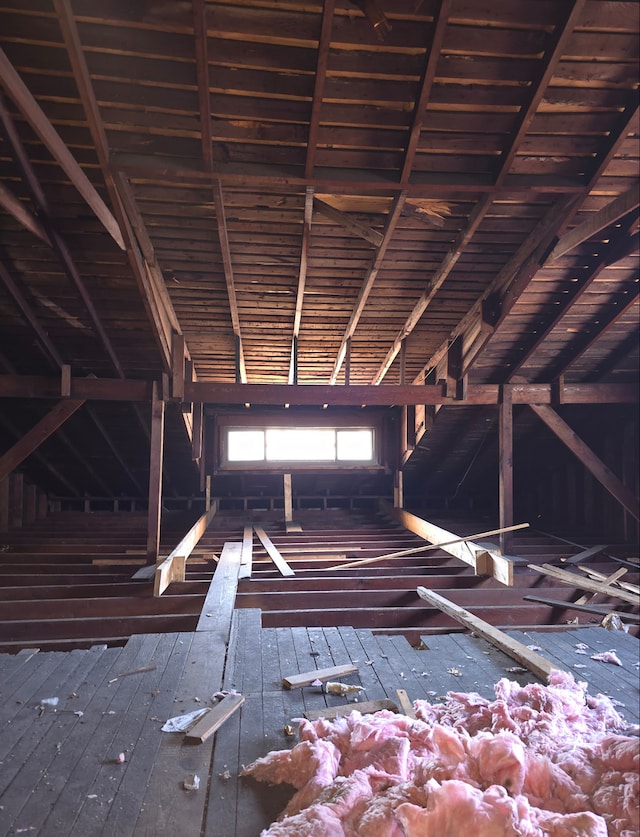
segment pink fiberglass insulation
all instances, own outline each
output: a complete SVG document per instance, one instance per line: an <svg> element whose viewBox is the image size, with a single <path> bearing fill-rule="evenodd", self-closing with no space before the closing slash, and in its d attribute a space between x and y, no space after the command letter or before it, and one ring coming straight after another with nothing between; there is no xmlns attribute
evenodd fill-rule
<svg viewBox="0 0 640 837"><path fill-rule="evenodd" d="M300 742L290 750L274 751L245 768L241 774L274 784L286 782L297 790L280 818L260 837L454 837L469 834L482 837L638 837L640 748L638 737L625 735L631 730L606 696L587 696L586 687L567 674L552 672L549 685L531 684L523 687L504 678L495 685L496 700L490 701L474 693L449 693L444 703L414 702L417 719L385 711L363 716L358 710L335 720L300 721Z"/></svg>

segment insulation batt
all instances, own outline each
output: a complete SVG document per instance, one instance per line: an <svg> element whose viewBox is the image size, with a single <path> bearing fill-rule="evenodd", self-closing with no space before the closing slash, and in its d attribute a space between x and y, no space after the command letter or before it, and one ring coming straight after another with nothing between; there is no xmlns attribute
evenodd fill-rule
<svg viewBox="0 0 640 837"><path fill-rule="evenodd" d="M300 742L289 750L273 751L244 769L242 775L270 783L287 783L297 789L283 813L260 837L457 837L466 833L481 837L637 837L639 827L640 744L637 737L623 734L631 729L606 696L587 696L586 684L576 682L571 675L553 671L548 685L534 684L523 686L503 678L495 687L496 700L490 701L474 693L450 693L442 704L415 701L416 720L386 710L364 716L356 710L334 721L299 719Z"/></svg>

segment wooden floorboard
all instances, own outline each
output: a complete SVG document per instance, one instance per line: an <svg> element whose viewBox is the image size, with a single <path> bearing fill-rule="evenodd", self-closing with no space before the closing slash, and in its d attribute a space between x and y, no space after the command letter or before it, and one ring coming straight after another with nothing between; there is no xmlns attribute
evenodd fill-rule
<svg viewBox="0 0 640 837"><path fill-rule="evenodd" d="M444 700L447 691L475 691L489 699L495 698L495 684L502 676L523 683L537 681L530 673L510 672L514 661L480 638L461 633L424 636L422 646L412 647L404 637L348 627L262 628L259 609L234 610L227 645L220 646L213 632L201 631L133 636L125 647L0 656L0 745L0 837L30 832L47 837L254 837L283 810L294 790L288 786L272 787L238 775L244 765L271 751L293 747L298 737L286 735L286 727L307 710L347 703L345 698L325 694L319 687L283 688L282 677L331 666L353 663L359 671L342 680L364 686L364 691L348 700L355 710L362 701L389 698L397 702L396 689L405 689L411 699ZM602 692L622 704L618 711L631 722L638 722L638 639L596 627L552 632L510 632L586 682L591 696ZM244 703L204 744L186 744L181 733L163 733L160 728L166 719L212 703L212 696L221 690L242 692ZM622 667L591 660L591 653L613 649L622 661ZM200 790L185 790L184 780L194 775L200 776ZM40 707L42 697L60 697L59 707ZM576 654L578 642L587 645L586 654ZM129 673L152 665L152 670Z"/></svg>

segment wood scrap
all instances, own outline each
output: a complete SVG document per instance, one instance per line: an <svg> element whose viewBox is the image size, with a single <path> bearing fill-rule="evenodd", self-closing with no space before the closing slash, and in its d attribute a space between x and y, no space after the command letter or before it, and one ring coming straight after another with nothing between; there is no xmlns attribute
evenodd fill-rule
<svg viewBox="0 0 640 837"><path fill-rule="evenodd" d="M415 711L411 702L405 689L397 689L396 693L400 710L403 714L412 719L416 719Z"/></svg>
<svg viewBox="0 0 640 837"><path fill-rule="evenodd" d="M263 528L254 525L254 530L270 558L278 569L283 577L293 576L295 573L283 557L267 535Z"/></svg>
<svg viewBox="0 0 640 837"><path fill-rule="evenodd" d="M562 560L563 563L568 564L578 564L583 561L587 561L591 558L596 556L603 552L607 548L607 544L596 545L586 549L584 549L580 552L574 555Z"/></svg>
<svg viewBox="0 0 640 837"><path fill-rule="evenodd" d="M238 576L240 565L242 544L238 542L225 542L220 558L211 581L195 631L216 632L221 640L226 642L228 638L237 590Z"/></svg>
<svg viewBox="0 0 640 837"><path fill-rule="evenodd" d="M613 578L613 580L617 585L623 589L640 594L640 586L624 581L619 580L629 571L626 568L621 570L609 577L591 568L579 566L578 569L584 572L595 580L604 582L605 583L614 583L609 579Z"/></svg>
<svg viewBox="0 0 640 837"><path fill-rule="evenodd" d="M288 689L298 688L310 685L315 681L327 681L343 677L358 672L358 667L352 664L347 664L314 670L294 675L283 677L282 682L284 687Z"/></svg>
<svg viewBox="0 0 640 837"><path fill-rule="evenodd" d="M557 579L563 583L571 585L579 589L586 590L597 593L601 593L610 597L618 598L636 606L640 606L640 597L636 594L608 585L585 578L579 574L556 568L548 564L539 565L529 564L528 567L537 572Z"/></svg>
<svg viewBox="0 0 640 837"><path fill-rule="evenodd" d="M600 577L595 579L608 585L616 582L627 573L627 568L621 568L607 577L599 573L597 574ZM586 593L576 600L578 604L585 604L597 594L593 593ZM593 577L592 573L585 567L578 566L578 569Z"/></svg>
<svg viewBox="0 0 640 837"><path fill-rule="evenodd" d="M310 720L316 720L322 718L327 720L331 720L348 715L353 711L357 711L363 714L371 714L383 710L395 712L399 711L397 704L389 699L379 699L377 700L349 703L317 710L309 710L304 713L304 717Z"/></svg>
<svg viewBox="0 0 640 837"><path fill-rule="evenodd" d="M230 716L238 710L245 700L244 696L240 694L225 695L219 703L209 709L207 713L201 718L197 722L184 736L184 741L194 743L202 743L215 733Z"/></svg>
<svg viewBox="0 0 640 837"><path fill-rule="evenodd" d="M520 642L510 637L505 633L456 604L434 592L423 587L418 587L417 592L420 598L437 607L492 644L532 672L546 683L552 670L560 667Z"/></svg>
<svg viewBox="0 0 640 837"><path fill-rule="evenodd" d="M115 677L108 680L108 683L112 683L117 681L118 679L129 676L156 670L156 665L150 665L119 673Z"/></svg>

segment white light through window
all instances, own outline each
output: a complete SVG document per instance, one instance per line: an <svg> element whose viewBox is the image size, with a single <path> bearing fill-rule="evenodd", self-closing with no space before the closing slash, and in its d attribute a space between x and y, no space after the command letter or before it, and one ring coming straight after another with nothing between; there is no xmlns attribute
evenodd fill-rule
<svg viewBox="0 0 640 837"><path fill-rule="evenodd" d="M266 457L268 461L334 461L336 457L335 442L335 431L331 429L299 428L295 429L266 429Z"/></svg>
<svg viewBox="0 0 640 837"><path fill-rule="evenodd" d="M360 430L337 430L337 459L340 461L365 461L370 462L373 458L373 435L370 429L366 429Z"/></svg>
<svg viewBox="0 0 640 837"><path fill-rule="evenodd" d="M227 435L228 451L228 459L233 462L248 461L264 461L265 455L264 434L264 430L229 430Z"/></svg>

